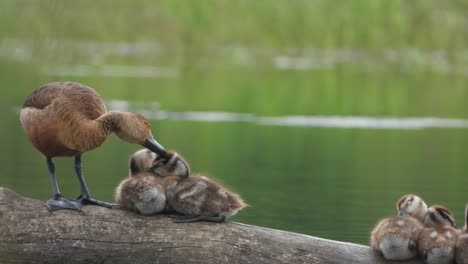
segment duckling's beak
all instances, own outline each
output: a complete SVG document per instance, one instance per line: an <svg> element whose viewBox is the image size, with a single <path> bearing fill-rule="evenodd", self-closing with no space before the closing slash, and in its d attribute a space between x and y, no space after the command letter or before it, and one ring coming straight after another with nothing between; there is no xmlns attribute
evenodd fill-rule
<svg viewBox="0 0 468 264"><path fill-rule="evenodd" d="M150 136L152 137L147 138L142 145L151 151L162 157L164 157L168 156L168 154L165 148L154 139L154 137Z"/></svg>
<svg viewBox="0 0 468 264"><path fill-rule="evenodd" d="M401 216L409 216L408 212L406 210L402 209L400 210L399 211L398 215Z"/></svg>

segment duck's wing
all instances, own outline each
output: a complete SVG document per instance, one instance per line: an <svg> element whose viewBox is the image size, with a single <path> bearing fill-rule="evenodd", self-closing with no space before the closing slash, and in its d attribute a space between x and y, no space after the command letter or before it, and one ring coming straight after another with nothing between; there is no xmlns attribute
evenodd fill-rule
<svg viewBox="0 0 468 264"><path fill-rule="evenodd" d="M23 108L31 107L38 109L43 109L52 104L55 100L64 99L68 101L75 110L79 111L89 118L94 120L107 111L106 107L98 93L94 89L78 83L72 82L54 82L42 86L37 89L28 97L26 99L23 105Z"/></svg>

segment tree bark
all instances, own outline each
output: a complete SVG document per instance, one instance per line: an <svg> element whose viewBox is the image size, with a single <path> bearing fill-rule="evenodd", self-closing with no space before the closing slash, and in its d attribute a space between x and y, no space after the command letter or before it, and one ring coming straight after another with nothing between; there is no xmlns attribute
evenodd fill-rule
<svg viewBox="0 0 468 264"><path fill-rule="evenodd" d="M147 217L123 210L112 210L94 206L84 206L81 212L64 210L51 213L47 211L45 202L22 197L8 189L0 187L0 263L4 264L19 263L23 264L56 263L110 263L114 264L127 263L246 263L259 264L284 263L372 263L381 264L394 262L386 261L366 246L323 239L301 234L230 222L220 224L203 222L183 224L172 223L171 219L164 215L158 215ZM406 263L416 264L422 262L415 260Z"/></svg>

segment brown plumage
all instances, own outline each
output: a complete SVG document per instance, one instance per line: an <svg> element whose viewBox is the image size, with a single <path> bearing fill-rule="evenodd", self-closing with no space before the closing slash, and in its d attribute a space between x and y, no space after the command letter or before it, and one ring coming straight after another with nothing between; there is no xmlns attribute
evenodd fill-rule
<svg viewBox="0 0 468 264"><path fill-rule="evenodd" d="M465 223L458 236L458 237L455 248L455 255L456 263L459 264L468 264L468 205L466 205L465 208Z"/></svg>
<svg viewBox="0 0 468 264"><path fill-rule="evenodd" d="M387 260L407 260L416 257L417 253L416 242L423 228L423 226L421 222L414 218L409 216L395 216L397 217L388 218L381 220L377 225L371 235L371 247L382 254Z"/></svg>
<svg viewBox="0 0 468 264"><path fill-rule="evenodd" d="M183 178L176 176L170 176L163 178L163 184L166 189L167 202L170 208L184 216L178 218L177 222L190 222L202 220L221 222L234 215L240 210L246 207L246 205L238 194L232 193L220 184L204 176L198 175Z"/></svg>
<svg viewBox="0 0 468 264"><path fill-rule="evenodd" d="M166 209L166 197L164 188L162 184L162 178L158 177L154 177L148 173L143 172L136 174L132 174L118 185L115 194L115 200L122 208L137 212L144 215L150 215L162 212Z"/></svg>
<svg viewBox="0 0 468 264"><path fill-rule="evenodd" d="M116 201L121 205L126 208L140 212L148 212L157 213L163 200L166 200L166 206L169 211L174 211L183 215L177 217L176 222L189 222L202 220L220 222L233 215L246 206L246 205L238 195L229 191L220 184L203 176L189 176L190 170L188 163L176 153L169 152L170 158L162 158L145 150L137 151L131 158L130 163L130 177L122 182L116 190ZM159 195L163 192L165 193L165 198Z"/></svg>
<svg viewBox="0 0 468 264"><path fill-rule="evenodd" d="M423 228L422 222L424 216L427 211L427 205L421 198L415 195L409 194L410 195L405 195L398 200L397 205L398 216L386 218L380 221L371 233L371 238L370 243L372 248L383 255L385 259L394 260L405 260L414 258L417 254L416 242Z"/></svg>
<svg viewBox="0 0 468 264"><path fill-rule="evenodd" d="M30 141L46 158L53 185L54 197L48 203L48 209L52 211L62 209L78 209L85 203L91 203L109 207L113 205L91 199L81 172L81 154L100 146L105 140L109 134L114 133L123 140L130 143L140 144L162 156L166 155L164 148L156 142L152 136L149 122L142 116L136 113L117 111L108 112L101 98L93 89L78 83L70 82L55 82L44 85L33 92L25 101L20 114L21 123ZM80 181L81 195L77 201L72 201L61 196L55 178L55 168L52 157L75 156L75 169Z"/></svg>
<svg viewBox="0 0 468 264"><path fill-rule="evenodd" d="M433 264L446 264L453 263L454 257L455 244L458 236L458 232L455 228L454 216L444 207L439 205L435 205L430 207L425 217L424 222L425 226L431 226L423 229L417 243L420 256L422 256L426 263Z"/></svg>
<svg viewBox="0 0 468 264"><path fill-rule="evenodd" d="M162 177L167 199L168 207L172 210L183 215L176 218L176 222L183 222L206 221L221 222L234 215L240 210L246 207L246 205L238 194L231 192L219 183L204 176L198 175L192 175L187 177L188 174L180 173L186 171L185 168L188 168L188 164L184 159L179 156L174 155L174 161L165 162L161 162L161 159L156 159L149 171L157 177Z"/></svg>
<svg viewBox="0 0 468 264"><path fill-rule="evenodd" d="M164 178L158 177L154 177L154 174L150 172L150 169L153 165L158 155L145 149L143 149L134 153L130 159L130 166L129 176L120 183L116 189L115 194L115 200L122 208L140 213L144 215L150 215L162 212L167 208L165 189L162 182ZM163 161L168 164L174 163L174 166L178 164L177 154L170 152L171 158L167 161ZM180 169L184 169L186 171L179 171L179 177L187 177L190 171L188 167L183 167L184 164L179 164ZM163 160L161 158L158 162L162 168L164 165L160 164Z"/></svg>

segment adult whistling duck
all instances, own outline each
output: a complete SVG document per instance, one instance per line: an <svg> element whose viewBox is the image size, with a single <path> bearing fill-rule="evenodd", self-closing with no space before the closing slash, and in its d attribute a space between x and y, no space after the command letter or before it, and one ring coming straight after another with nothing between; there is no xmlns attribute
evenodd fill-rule
<svg viewBox="0 0 468 264"><path fill-rule="evenodd" d="M149 123L143 116L137 113L118 111L107 111L106 107L98 93L91 88L81 84L72 82L53 82L36 89L25 101L20 114L21 123L31 143L45 156L49 173L51 178L53 190L53 198L47 202L47 208L51 211L66 209L78 210L85 204L93 204L111 208L112 204L93 199L88 190L81 170L81 155L85 152L98 147L103 143L109 134L114 133L121 139L129 143L139 144L162 156L169 155L163 147L153 138ZM62 196L59 190L55 173L55 166L51 159L56 157L74 157L74 166L80 185L81 193L77 200L71 200Z"/></svg>

